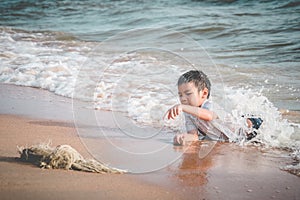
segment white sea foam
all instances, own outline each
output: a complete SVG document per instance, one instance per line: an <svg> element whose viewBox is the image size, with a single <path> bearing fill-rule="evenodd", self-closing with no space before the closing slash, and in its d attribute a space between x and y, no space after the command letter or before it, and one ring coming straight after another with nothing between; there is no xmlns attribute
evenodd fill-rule
<svg viewBox="0 0 300 200"><path fill-rule="evenodd" d="M72 95L74 84L80 65L88 58L81 52L85 52L91 47L88 47L83 44L64 41L57 41L54 35L48 35L41 33L34 33L22 31L18 31L4 28L0 35L1 50L2 49L0 66L0 81L4 83L41 88L48 90L62 96L71 97ZM77 48L72 46L77 45Z"/></svg>
<svg viewBox="0 0 300 200"><path fill-rule="evenodd" d="M277 147L296 149L300 149L300 141L294 140L292 138L294 134L299 134L295 131L295 127L285 119L282 116L281 112L264 96L259 92L252 91L251 89L240 89L227 88L227 101L229 102L226 109L231 112L231 115L235 121L245 120L240 116L245 115L256 117L259 117L263 119L263 123L257 132L260 133L251 141L256 141L268 146Z"/></svg>

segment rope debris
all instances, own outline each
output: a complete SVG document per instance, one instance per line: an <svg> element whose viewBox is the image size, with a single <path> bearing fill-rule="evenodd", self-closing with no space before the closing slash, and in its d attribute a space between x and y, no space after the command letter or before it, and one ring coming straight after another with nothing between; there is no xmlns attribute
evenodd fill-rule
<svg viewBox="0 0 300 200"><path fill-rule="evenodd" d="M127 171L110 167L109 167L104 164L92 159L86 160L78 153L75 149L68 145L59 145L54 148L49 146L49 144L40 144L38 145L34 145L28 148L22 147L18 147L18 151L20 155L20 160L33 163L43 168L50 169L64 169L69 170L69 169L88 172L100 173L104 174L105 173L114 173L121 174Z"/></svg>

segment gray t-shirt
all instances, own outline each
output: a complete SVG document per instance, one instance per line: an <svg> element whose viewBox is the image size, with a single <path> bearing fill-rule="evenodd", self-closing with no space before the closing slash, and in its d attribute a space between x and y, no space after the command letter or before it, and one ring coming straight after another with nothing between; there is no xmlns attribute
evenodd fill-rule
<svg viewBox="0 0 300 200"><path fill-rule="evenodd" d="M185 113L184 114L185 118L186 130L188 132L195 130L198 132L199 139L201 140L206 139L222 141L229 139L229 140L233 140L235 136L233 135L235 135L234 131L229 128L219 119L215 119L211 121L206 121L198 118L192 115ZM211 101L206 100L202 105L201 108L213 111L213 106Z"/></svg>

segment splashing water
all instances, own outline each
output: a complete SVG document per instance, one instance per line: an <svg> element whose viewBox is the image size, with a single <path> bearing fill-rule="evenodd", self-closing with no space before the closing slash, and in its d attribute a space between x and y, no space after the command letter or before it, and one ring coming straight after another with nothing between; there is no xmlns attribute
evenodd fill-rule
<svg viewBox="0 0 300 200"><path fill-rule="evenodd" d="M293 135L297 133L295 129L287 120L288 119L283 119L281 112L268 99L259 92L252 91L251 89L245 89L241 88L235 89L231 88L227 88L226 95L228 103L227 108L230 112L235 122L241 123L244 119L240 117L243 115L248 115L256 117L260 117L263 119L263 123L258 132L259 134L253 140L261 143L271 147L275 147L295 149L300 149L300 141L294 140L292 139Z"/></svg>

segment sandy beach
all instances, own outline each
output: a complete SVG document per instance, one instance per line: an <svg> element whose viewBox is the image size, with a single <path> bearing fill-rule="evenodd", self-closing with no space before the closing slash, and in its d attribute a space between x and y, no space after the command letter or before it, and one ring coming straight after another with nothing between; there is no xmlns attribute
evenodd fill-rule
<svg viewBox="0 0 300 200"><path fill-rule="evenodd" d="M41 169L30 163L21 162L18 158L17 146L28 146L44 142L51 141L52 145L67 144L72 146L86 158L93 158L78 135L73 120L71 100L61 97L40 89L22 87L0 84L1 103L0 112L0 131L1 135L0 150L0 191L1 199L103 199L300 199L300 178L279 169L293 161L287 156L289 152L253 147L241 147L234 144L223 143L217 144L209 155L202 159L199 158L198 153L203 143L195 143L187 150L180 147L174 147L172 151L177 152L185 152L177 161L162 169L151 173L131 174L99 174L66 170Z"/></svg>

